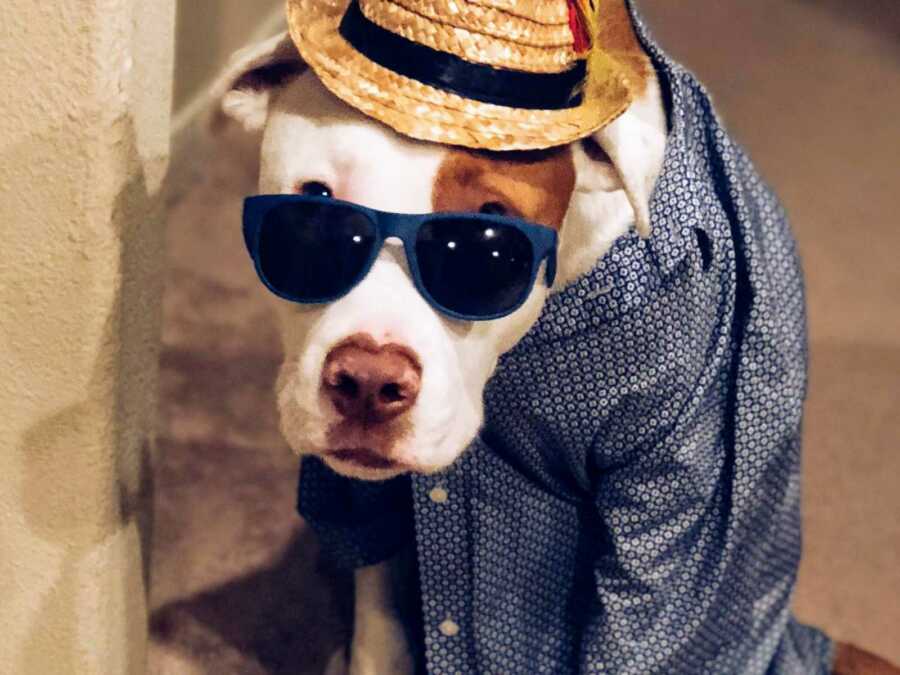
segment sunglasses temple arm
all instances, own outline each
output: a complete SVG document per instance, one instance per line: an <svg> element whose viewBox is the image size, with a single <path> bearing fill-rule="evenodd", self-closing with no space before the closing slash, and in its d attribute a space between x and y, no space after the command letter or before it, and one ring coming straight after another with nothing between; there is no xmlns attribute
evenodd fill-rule
<svg viewBox="0 0 900 675"><path fill-rule="evenodd" d="M549 252L545 258L546 263L545 276L545 282L548 289L552 288L555 281L557 269L557 263L556 252L555 248Z"/></svg>

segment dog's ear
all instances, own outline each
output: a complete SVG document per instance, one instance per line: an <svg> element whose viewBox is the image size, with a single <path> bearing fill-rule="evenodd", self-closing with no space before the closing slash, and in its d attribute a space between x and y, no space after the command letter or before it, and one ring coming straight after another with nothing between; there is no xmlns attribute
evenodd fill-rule
<svg viewBox="0 0 900 675"><path fill-rule="evenodd" d="M647 85L643 95L634 101L622 115L593 135L592 140L602 149L614 168L634 213L636 230L641 237L648 237L650 233L649 202L651 194L662 167L666 141L666 122L658 82L654 77Z"/></svg>
<svg viewBox="0 0 900 675"><path fill-rule="evenodd" d="M597 40L622 69L629 82L635 97L628 109L616 119L593 135L593 141L602 148L615 170L634 213L636 231L641 237L648 237L650 233L649 212L649 199L661 169L664 154L667 130L659 82L652 64L637 36L627 4L624 0L611 0L605 4L603 21L599 22ZM600 169L608 170L608 165Z"/></svg>
<svg viewBox="0 0 900 675"><path fill-rule="evenodd" d="M662 165L667 135L665 115L658 84L653 76L639 97L634 100L626 111L606 127L572 146L576 172L576 184L561 234L558 262L557 288L561 288L590 269L633 224L641 238L650 234L649 199Z"/></svg>
<svg viewBox="0 0 900 675"><path fill-rule="evenodd" d="M248 131L260 131L265 124L272 94L304 71L306 67L289 35L285 32L256 45L252 45L234 54L225 70L213 88L212 96L214 107L211 125L214 130L221 127L229 119L237 121Z"/></svg>

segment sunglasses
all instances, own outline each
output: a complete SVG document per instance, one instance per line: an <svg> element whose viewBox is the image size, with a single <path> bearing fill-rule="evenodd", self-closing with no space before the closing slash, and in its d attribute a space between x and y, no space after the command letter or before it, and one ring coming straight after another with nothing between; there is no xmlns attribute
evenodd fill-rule
<svg viewBox="0 0 900 675"><path fill-rule="evenodd" d="M333 302L350 292L368 273L388 237L401 239L415 286L430 305L447 316L464 320L487 320L503 317L517 310L529 297L542 261L547 260L545 278L548 289L555 278L557 234L553 229L510 217L477 213L439 213L412 215L383 212L328 197L304 195L260 195L244 199L243 228L245 241L261 281L275 294L290 301L307 304Z"/></svg>

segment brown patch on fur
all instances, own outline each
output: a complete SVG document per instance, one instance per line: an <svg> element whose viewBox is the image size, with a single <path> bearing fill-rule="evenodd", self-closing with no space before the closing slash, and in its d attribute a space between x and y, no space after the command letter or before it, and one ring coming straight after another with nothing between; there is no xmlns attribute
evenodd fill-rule
<svg viewBox="0 0 900 675"><path fill-rule="evenodd" d="M635 97L643 94L653 74L653 66L637 37L627 8L624 0L608 0L601 5L601 18L598 29L597 40L599 45L623 66Z"/></svg>
<svg viewBox="0 0 900 675"><path fill-rule="evenodd" d="M432 202L435 211L478 212L485 203L496 202L502 204L510 215L521 217L558 230L561 226L575 185L575 169L570 147L565 146L547 150L520 152L490 152L454 148L449 151L438 172L433 191Z"/></svg>
<svg viewBox="0 0 900 675"><path fill-rule="evenodd" d="M832 671L833 675L900 675L900 669L881 658L847 643L838 643Z"/></svg>

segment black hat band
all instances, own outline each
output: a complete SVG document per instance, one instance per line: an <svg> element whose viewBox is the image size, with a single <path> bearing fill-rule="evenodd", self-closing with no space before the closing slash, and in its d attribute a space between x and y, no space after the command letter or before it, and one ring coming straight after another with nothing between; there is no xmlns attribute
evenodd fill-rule
<svg viewBox="0 0 900 675"><path fill-rule="evenodd" d="M437 89L457 94L465 98L506 107L537 110L563 110L579 106L582 101L581 89L586 76L586 60L579 60L571 69L557 73L532 73L470 62L455 55L414 42L381 27L369 20L363 13L357 0L351 0L349 7L341 22L339 32L346 41L370 60L391 71Z"/></svg>

